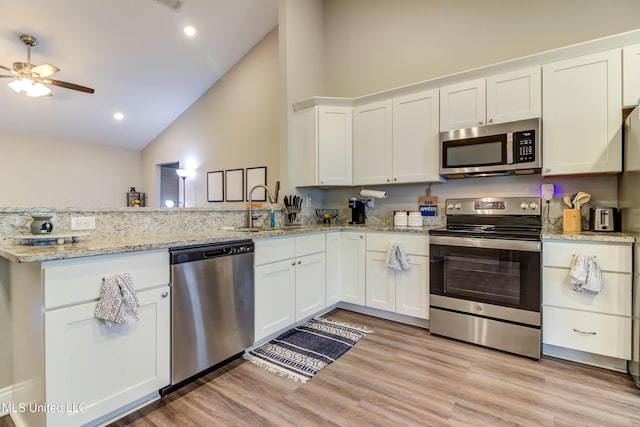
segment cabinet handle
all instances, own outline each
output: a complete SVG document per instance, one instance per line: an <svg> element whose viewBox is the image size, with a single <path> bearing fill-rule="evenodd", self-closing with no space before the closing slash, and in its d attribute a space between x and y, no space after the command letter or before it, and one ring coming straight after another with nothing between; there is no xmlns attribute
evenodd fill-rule
<svg viewBox="0 0 640 427"><path fill-rule="evenodd" d="M545 172L547 173L552 171L551 170L550 168L545 168Z"/></svg>
<svg viewBox="0 0 640 427"><path fill-rule="evenodd" d="M362 239L363 237L363 235L358 236Z"/></svg>
<svg viewBox="0 0 640 427"><path fill-rule="evenodd" d="M296 262L294 260L291 265L294 266L295 266Z"/></svg>
<svg viewBox="0 0 640 427"><path fill-rule="evenodd" d="M586 335L595 335L598 333L594 332L591 332L585 331L575 328L573 328L573 330L574 332Z"/></svg>
<svg viewBox="0 0 640 427"><path fill-rule="evenodd" d="M297 263L299 266L301 264L301 260L300 259Z"/></svg>
<svg viewBox="0 0 640 427"><path fill-rule="evenodd" d="M390 182L390 179L386 179L386 182Z"/></svg>
<svg viewBox="0 0 640 427"><path fill-rule="evenodd" d="M395 181L397 181L397 178L392 179Z"/></svg>
<svg viewBox="0 0 640 427"><path fill-rule="evenodd" d="M493 123L493 118L490 118L489 121L489 123Z"/></svg>
<svg viewBox="0 0 640 427"><path fill-rule="evenodd" d="M478 124L481 125L483 124L483 121L479 121Z"/></svg>
<svg viewBox="0 0 640 427"><path fill-rule="evenodd" d="M160 295L164 298L168 297L169 293L165 291L166 292L164 292Z"/></svg>

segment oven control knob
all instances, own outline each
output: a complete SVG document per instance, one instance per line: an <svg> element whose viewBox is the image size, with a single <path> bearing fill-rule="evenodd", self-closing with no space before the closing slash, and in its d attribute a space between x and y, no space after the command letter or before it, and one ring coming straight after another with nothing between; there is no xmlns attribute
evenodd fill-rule
<svg viewBox="0 0 640 427"><path fill-rule="evenodd" d="M454 207L455 206L451 203L450 202L447 206L447 210L452 210Z"/></svg>
<svg viewBox="0 0 640 427"><path fill-rule="evenodd" d="M520 208L524 210L527 209L528 206L526 202L522 202L520 205Z"/></svg>
<svg viewBox="0 0 640 427"><path fill-rule="evenodd" d="M537 203L533 202L528 206L532 209L537 209L538 207Z"/></svg>
<svg viewBox="0 0 640 427"><path fill-rule="evenodd" d="M456 210L460 210L462 207L461 203L457 202L459 203L456 203L454 207Z"/></svg>

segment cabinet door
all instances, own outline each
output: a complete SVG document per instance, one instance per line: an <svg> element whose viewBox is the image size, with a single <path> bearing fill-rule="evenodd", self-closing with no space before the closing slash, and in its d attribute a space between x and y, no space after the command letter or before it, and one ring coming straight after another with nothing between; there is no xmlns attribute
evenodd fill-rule
<svg viewBox="0 0 640 427"><path fill-rule="evenodd" d="M395 282L396 272L384 266L386 257L386 253L366 251L366 306L379 309L395 312L396 304L396 284Z"/></svg>
<svg viewBox="0 0 640 427"><path fill-rule="evenodd" d="M439 173L439 94L437 90L432 90L393 99L393 182L403 183L414 182L437 181L441 180Z"/></svg>
<svg viewBox="0 0 640 427"><path fill-rule="evenodd" d="M364 233L348 232L342 232L342 244L341 274L342 290L342 301L365 306L365 237Z"/></svg>
<svg viewBox="0 0 640 427"><path fill-rule="evenodd" d="M485 79L479 79L440 88L440 131L445 131L457 129L461 129L485 125L486 109L485 100L486 98Z"/></svg>
<svg viewBox="0 0 640 427"><path fill-rule="evenodd" d="M287 327L295 322L295 259L276 262L255 267L255 340L257 341Z"/></svg>
<svg viewBox="0 0 640 427"><path fill-rule="evenodd" d="M311 107L293 112L294 131L295 164L292 169L295 174L295 186L310 186L317 185L318 181L318 107Z"/></svg>
<svg viewBox="0 0 640 427"><path fill-rule="evenodd" d="M296 321L306 318L326 307L325 292L325 271L326 267L325 260L325 253L319 253L317 254L301 257L296 260L295 294L296 308Z"/></svg>
<svg viewBox="0 0 640 427"><path fill-rule="evenodd" d="M623 103L625 107L634 107L640 103L640 44L626 47L623 50Z"/></svg>
<svg viewBox="0 0 640 427"><path fill-rule="evenodd" d="M169 286L138 292L140 321L134 324L118 324L108 328L103 321L94 317L96 301L45 312L45 385L46 401L50 403L61 403L65 406L61 412L55 411L46 413L46 426L64 426L85 424L150 394L169 384L170 379L170 309ZM81 402L87 406L78 406Z"/></svg>
<svg viewBox="0 0 640 427"><path fill-rule="evenodd" d="M329 107L323 106L318 108L318 185L352 185L352 108L344 107Z"/></svg>
<svg viewBox="0 0 640 427"><path fill-rule="evenodd" d="M621 92L621 49L608 51L543 65L543 133L544 138L543 161L543 175L587 174L600 173L616 173L622 171L622 141L621 137L622 121L621 111L622 105Z"/></svg>
<svg viewBox="0 0 640 427"><path fill-rule="evenodd" d="M487 101L487 124L496 124L541 117L541 74L540 67L532 67L532 68L491 76L486 79Z"/></svg>
<svg viewBox="0 0 640 427"><path fill-rule="evenodd" d="M422 256L410 256L410 260L411 270L397 271L395 277L396 303L395 310L397 313L424 319L428 319L429 271L429 266L428 257Z"/></svg>
<svg viewBox="0 0 640 427"><path fill-rule="evenodd" d="M354 112L354 185L390 183L392 174L392 100L388 100L357 107Z"/></svg>
<svg viewBox="0 0 640 427"><path fill-rule="evenodd" d="M340 272L341 268L341 233L336 232L326 234L326 252L325 256L326 262L326 272L325 276L326 282L326 306L330 306L337 303L341 300L341 276Z"/></svg>

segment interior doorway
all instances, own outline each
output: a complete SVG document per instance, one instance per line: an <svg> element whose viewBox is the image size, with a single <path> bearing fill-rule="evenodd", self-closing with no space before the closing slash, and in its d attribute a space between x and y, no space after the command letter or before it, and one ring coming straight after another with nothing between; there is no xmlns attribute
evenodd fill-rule
<svg viewBox="0 0 640 427"><path fill-rule="evenodd" d="M160 207L174 206L178 206L180 198L179 189L179 182L180 178L175 171L179 168L179 162L173 162L160 165L160 199L159 201ZM167 203L167 201L173 202L173 205Z"/></svg>

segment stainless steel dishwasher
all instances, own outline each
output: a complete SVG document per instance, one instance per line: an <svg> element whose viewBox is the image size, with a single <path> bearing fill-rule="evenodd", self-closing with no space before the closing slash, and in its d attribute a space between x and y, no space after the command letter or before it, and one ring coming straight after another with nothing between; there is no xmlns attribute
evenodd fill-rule
<svg viewBox="0 0 640 427"><path fill-rule="evenodd" d="M254 245L252 240L211 246L174 250L170 250L172 299L171 316L171 382L173 386L243 351L252 345L254 340Z"/></svg>

